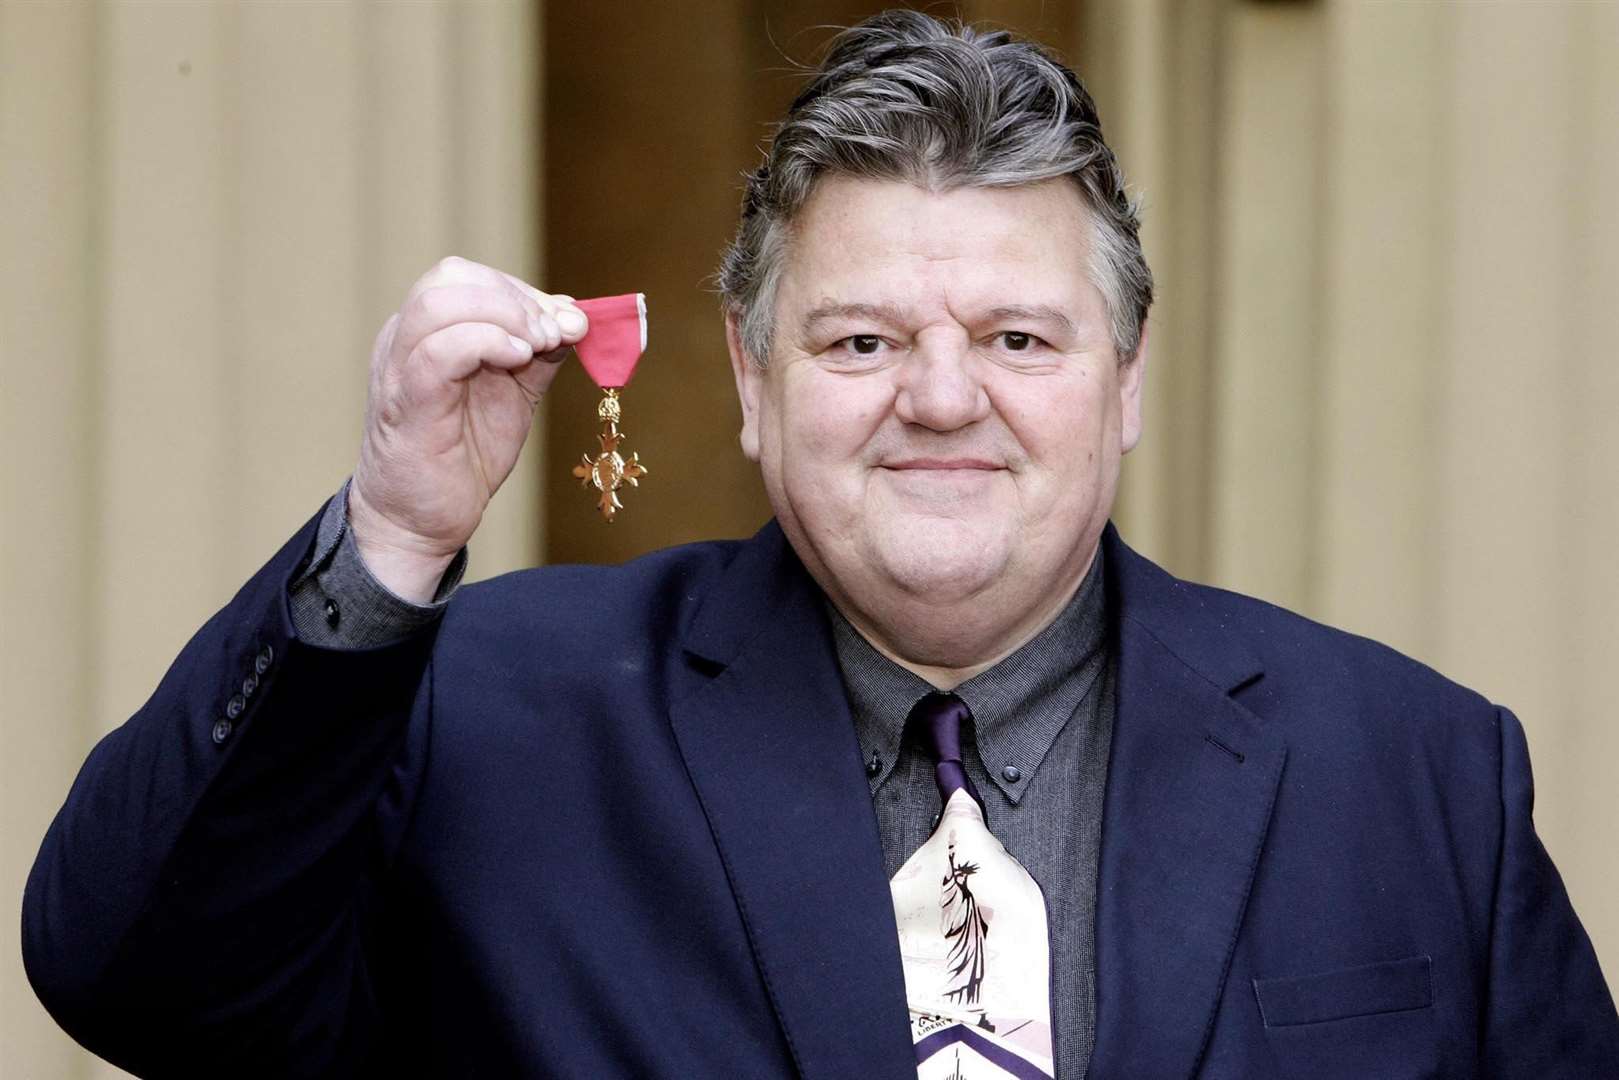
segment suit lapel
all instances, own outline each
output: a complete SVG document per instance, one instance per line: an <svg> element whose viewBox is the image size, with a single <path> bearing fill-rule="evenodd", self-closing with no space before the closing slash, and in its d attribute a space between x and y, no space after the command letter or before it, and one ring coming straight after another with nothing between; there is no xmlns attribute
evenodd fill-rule
<svg viewBox="0 0 1619 1080"><path fill-rule="evenodd" d="M671 708L672 729L730 879L763 979L803 1077L915 1077L897 932L869 792L818 592L773 524L746 546L704 603L685 639L688 650L711 675Z"/></svg>
<svg viewBox="0 0 1619 1080"><path fill-rule="evenodd" d="M1207 1042L1268 823L1285 756L1285 746L1228 693L1261 673L1258 661L1229 629L1201 609L1196 594L1124 547L1110 528L1105 542L1118 619L1118 706L1107 782L1097 903L1097 1034L1090 1075L1094 1080L1141 1076L1189 1077L1195 1074Z"/></svg>

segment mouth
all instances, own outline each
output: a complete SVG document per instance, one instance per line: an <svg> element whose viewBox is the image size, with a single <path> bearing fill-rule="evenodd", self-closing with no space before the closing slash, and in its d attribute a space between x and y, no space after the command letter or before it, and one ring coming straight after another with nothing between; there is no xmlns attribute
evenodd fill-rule
<svg viewBox="0 0 1619 1080"><path fill-rule="evenodd" d="M898 472L927 471L949 472L964 471L999 471L1003 466L982 459L970 458L916 458L882 463L879 467Z"/></svg>

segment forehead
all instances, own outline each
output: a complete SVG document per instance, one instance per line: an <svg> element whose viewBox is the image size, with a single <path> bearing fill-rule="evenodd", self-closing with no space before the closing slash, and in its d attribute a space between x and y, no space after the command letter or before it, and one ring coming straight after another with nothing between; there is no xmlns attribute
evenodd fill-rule
<svg viewBox="0 0 1619 1080"><path fill-rule="evenodd" d="M902 182L830 176L820 182L793 223L784 260L780 300L782 315L796 307L826 301L949 304L1028 302L1035 293L1040 301L1079 310L1090 307L1092 289L1085 274L1090 240L1090 215L1075 185L1065 178L1006 188L959 187L938 192Z"/></svg>

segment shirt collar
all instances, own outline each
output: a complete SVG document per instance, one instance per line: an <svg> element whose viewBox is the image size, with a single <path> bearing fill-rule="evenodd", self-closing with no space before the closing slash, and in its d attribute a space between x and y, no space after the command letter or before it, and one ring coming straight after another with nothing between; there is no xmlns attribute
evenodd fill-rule
<svg viewBox="0 0 1619 1080"><path fill-rule="evenodd" d="M974 714L975 744L988 775L1012 804L1018 803L1060 731L1087 695L1105 663L1106 621L1101 547L1071 601L1044 630L1011 654L955 689ZM834 641L873 794L886 781L898 758L906 718L917 699L935 689L921 677L881 655L830 603Z"/></svg>

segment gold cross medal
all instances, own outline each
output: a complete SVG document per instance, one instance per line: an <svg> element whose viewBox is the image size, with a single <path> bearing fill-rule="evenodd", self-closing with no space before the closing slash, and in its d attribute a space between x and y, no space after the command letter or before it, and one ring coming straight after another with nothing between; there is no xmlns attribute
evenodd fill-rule
<svg viewBox="0 0 1619 1080"><path fill-rule="evenodd" d="M633 451L625 460L619 449L625 437L618 427L622 415L619 394L632 375L647 344L647 312L644 294L636 293L576 301L576 306L585 313L590 324L586 334L574 347L584 369L605 393L596 410L602 425L597 455L584 454L580 464L574 466L571 473L586 487L596 489L598 510L609 524L623 507L618 494L625 485L633 487L649 472Z"/></svg>

